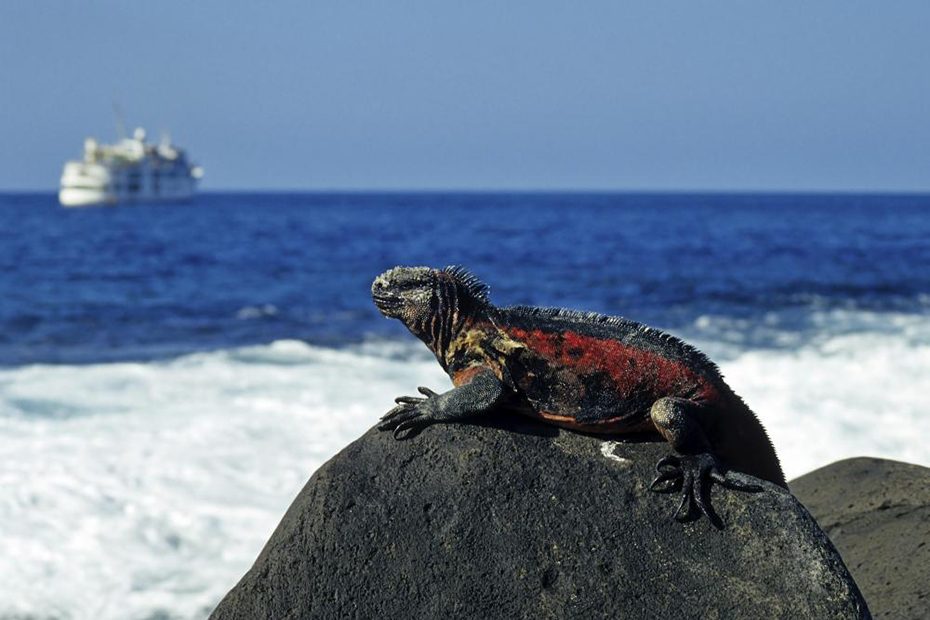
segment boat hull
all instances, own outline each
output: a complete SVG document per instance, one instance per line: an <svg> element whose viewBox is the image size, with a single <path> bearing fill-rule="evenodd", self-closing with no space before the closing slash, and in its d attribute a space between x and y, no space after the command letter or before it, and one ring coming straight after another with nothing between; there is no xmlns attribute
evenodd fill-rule
<svg viewBox="0 0 930 620"><path fill-rule="evenodd" d="M136 204L170 202L185 202L191 200L194 195L193 187L190 191L183 191L167 193L150 193L146 194L138 193L131 195L120 195L100 189L69 187L62 187L59 192L59 201L62 206L67 207L112 206L123 204Z"/></svg>

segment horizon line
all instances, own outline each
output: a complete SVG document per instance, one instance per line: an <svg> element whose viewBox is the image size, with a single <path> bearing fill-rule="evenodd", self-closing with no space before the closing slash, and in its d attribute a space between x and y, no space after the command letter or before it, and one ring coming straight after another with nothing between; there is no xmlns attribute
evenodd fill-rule
<svg viewBox="0 0 930 620"><path fill-rule="evenodd" d="M930 188L922 189L775 189L768 188L705 189L674 188L667 189L645 188L438 188L376 188L211 188L198 190L197 195L224 194L309 194L328 195L341 194L345 195L360 194L471 194L479 195L510 194L553 194L634 195L655 194L709 195L909 195L917 196L930 194ZM0 188L0 195L56 194L58 189L10 189Z"/></svg>

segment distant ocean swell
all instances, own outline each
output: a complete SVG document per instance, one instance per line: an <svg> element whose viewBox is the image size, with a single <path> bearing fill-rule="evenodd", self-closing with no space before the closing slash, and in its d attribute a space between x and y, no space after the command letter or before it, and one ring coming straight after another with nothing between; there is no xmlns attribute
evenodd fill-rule
<svg viewBox="0 0 930 620"><path fill-rule="evenodd" d="M32 365L0 370L0 558L0 618L203 618L250 565L298 489L318 466L372 425L396 395L413 393L418 384L446 390L450 382L420 344L411 339L398 342L383 341L342 349L321 348L293 340L188 355L163 361L82 365ZM682 333L716 359L730 384L758 414L771 434L789 479L839 458L866 454L930 465L930 446L913 438L930 436L925 394L930 393L930 315L833 310L808 316L817 327L810 337L778 329L778 317L758 326L773 345L762 349L739 342L750 326L726 317L702 316Z"/></svg>

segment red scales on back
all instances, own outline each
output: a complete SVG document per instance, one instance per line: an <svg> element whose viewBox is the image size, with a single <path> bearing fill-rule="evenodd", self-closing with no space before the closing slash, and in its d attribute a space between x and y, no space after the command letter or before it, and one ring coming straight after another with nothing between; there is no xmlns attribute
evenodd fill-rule
<svg viewBox="0 0 930 620"><path fill-rule="evenodd" d="M515 341L526 346L519 359L523 365L543 368L544 378L535 373L516 382L542 409L535 414L560 425L595 432L650 430L649 407L662 396L677 396L708 404L719 401L719 394L711 383L680 361L667 358L653 351L623 343L613 338L582 334L554 323L548 324L549 329L523 329L511 326L502 326L502 330ZM554 398L550 382L556 376L572 390L566 403ZM540 380L544 382L544 386L533 385ZM541 357L533 364L531 357Z"/></svg>

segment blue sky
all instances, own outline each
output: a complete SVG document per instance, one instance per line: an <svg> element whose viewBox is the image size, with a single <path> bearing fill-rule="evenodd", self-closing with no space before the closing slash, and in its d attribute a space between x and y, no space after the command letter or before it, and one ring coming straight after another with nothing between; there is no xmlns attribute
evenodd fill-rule
<svg viewBox="0 0 930 620"><path fill-rule="evenodd" d="M930 2L802 2L534 1L237 2L9 0L0 5L0 190L55 190L63 159L78 156L84 136L116 137L112 101L119 100L128 125L145 125L153 135L166 128L206 169L205 189L371 189L930 190Z"/></svg>

